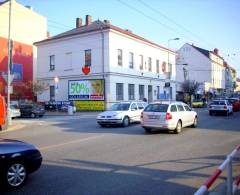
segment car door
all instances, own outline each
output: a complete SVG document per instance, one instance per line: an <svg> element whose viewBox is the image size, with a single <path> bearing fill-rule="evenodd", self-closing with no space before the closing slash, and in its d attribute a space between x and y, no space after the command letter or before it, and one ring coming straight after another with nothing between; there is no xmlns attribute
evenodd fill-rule
<svg viewBox="0 0 240 195"><path fill-rule="evenodd" d="M132 121L140 121L140 116L138 108L136 103L132 103L130 107L130 112L129 110L130 114L130 117Z"/></svg>
<svg viewBox="0 0 240 195"><path fill-rule="evenodd" d="M189 106L185 104L184 107L186 115L187 126L188 125L189 125L193 124L194 120L194 116L195 117L193 112L192 112L190 107Z"/></svg>
<svg viewBox="0 0 240 195"><path fill-rule="evenodd" d="M182 122L182 127L188 126L187 125L188 123L187 114L185 110L183 105L179 103L177 105L178 113L179 120L180 118Z"/></svg>

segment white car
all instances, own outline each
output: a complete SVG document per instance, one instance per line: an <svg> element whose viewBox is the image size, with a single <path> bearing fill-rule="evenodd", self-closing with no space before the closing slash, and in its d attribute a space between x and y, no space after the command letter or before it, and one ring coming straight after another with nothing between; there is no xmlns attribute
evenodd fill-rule
<svg viewBox="0 0 240 195"><path fill-rule="evenodd" d="M141 118L141 125L145 130L145 131L149 133L154 129L175 130L175 133L180 133L183 127L191 126L196 127L197 125L198 120L197 113L191 109L188 105L182 102L173 101L168 101L164 102L160 102L152 103L147 106L142 113Z"/></svg>
<svg viewBox="0 0 240 195"><path fill-rule="evenodd" d="M113 104L110 110L106 111L105 111L97 116L97 122L100 126L104 127L108 125L121 125L125 127L129 125L130 123L135 122L140 122L141 113L146 106L148 104L144 102L123 102L121 103L117 103Z"/></svg>
<svg viewBox="0 0 240 195"><path fill-rule="evenodd" d="M17 106L17 105L10 104L10 108L9 113L12 119L13 118L20 117L21 115L20 110Z"/></svg>
<svg viewBox="0 0 240 195"><path fill-rule="evenodd" d="M225 114L227 117L228 115L233 113L233 105L227 100L214 100L209 106L209 115L218 114L218 113Z"/></svg>

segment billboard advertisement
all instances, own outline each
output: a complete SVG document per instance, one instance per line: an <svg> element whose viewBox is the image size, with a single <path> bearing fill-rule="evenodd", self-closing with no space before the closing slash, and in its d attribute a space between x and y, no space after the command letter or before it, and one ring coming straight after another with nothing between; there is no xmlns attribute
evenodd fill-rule
<svg viewBox="0 0 240 195"><path fill-rule="evenodd" d="M68 99L71 100L84 100L91 101L104 100L104 80L100 79L93 79L89 80L69 80L68 83Z"/></svg>

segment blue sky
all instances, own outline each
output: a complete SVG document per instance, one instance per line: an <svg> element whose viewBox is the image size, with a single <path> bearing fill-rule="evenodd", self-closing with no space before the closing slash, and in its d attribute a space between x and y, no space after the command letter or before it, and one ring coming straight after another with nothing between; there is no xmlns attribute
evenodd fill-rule
<svg viewBox="0 0 240 195"><path fill-rule="evenodd" d="M51 34L54 35L68 30L75 27L75 17L82 17L85 21L85 15L90 14L94 20L104 20L105 19L110 20L111 23L124 29L130 29L135 33L161 45L167 47L168 39L179 37L180 41L170 41L170 48L177 49L187 42L206 49L211 50L218 48L220 53L226 61L240 72L240 41L239 37L240 33L240 13L239 15L240 4L240 0L87 0L17 0L20 4L33 6L34 11L48 18L48 28Z"/></svg>

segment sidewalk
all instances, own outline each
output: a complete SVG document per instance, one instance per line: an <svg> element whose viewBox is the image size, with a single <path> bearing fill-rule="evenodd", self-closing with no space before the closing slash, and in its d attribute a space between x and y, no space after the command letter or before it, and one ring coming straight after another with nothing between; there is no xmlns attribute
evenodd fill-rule
<svg viewBox="0 0 240 195"><path fill-rule="evenodd" d="M98 114L102 112L100 111L88 111L76 112L71 115L67 113L69 112L54 111L46 111L44 116L74 116L89 115L98 115Z"/></svg>

